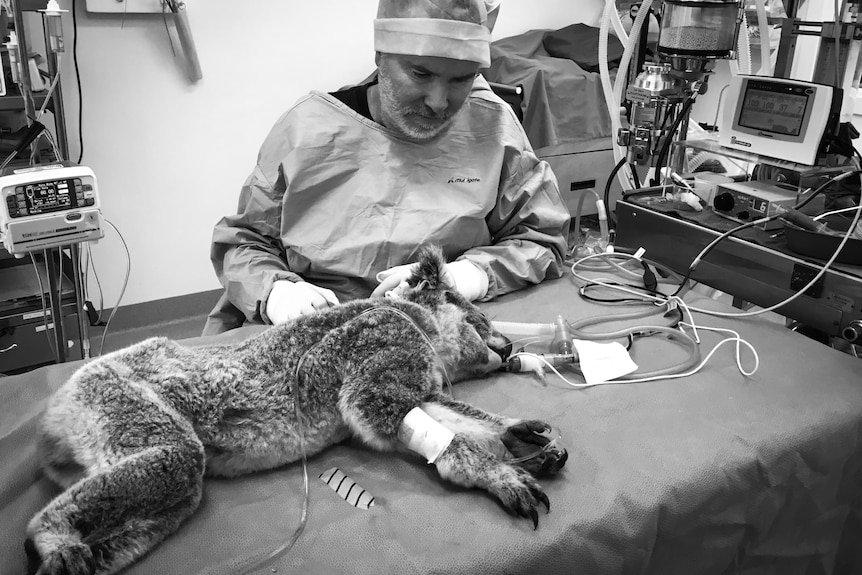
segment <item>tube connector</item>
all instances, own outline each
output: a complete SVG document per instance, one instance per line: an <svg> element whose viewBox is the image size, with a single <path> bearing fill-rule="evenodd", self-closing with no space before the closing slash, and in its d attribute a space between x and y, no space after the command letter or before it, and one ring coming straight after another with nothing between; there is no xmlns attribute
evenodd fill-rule
<svg viewBox="0 0 862 575"><path fill-rule="evenodd" d="M573 343L571 334L567 323L563 317L560 314L555 321L555 332L551 347L553 352L560 355L573 355Z"/></svg>

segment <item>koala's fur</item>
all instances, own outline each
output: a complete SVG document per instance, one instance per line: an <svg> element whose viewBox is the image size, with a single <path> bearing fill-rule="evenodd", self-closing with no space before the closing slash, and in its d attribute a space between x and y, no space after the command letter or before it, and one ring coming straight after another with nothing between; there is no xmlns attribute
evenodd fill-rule
<svg viewBox="0 0 862 575"><path fill-rule="evenodd" d="M445 376L452 381L483 375L501 367L507 342L473 304L438 285L445 261L438 250L427 250L402 300L358 300L276 326L237 345L186 347L164 338L153 338L92 361L78 370L53 396L42 421L39 446L45 473L66 489L29 521L27 545L32 570L42 575L117 573L158 544L195 511L201 499L203 475L233 476L283 465L301 459L300 432L309 456L354 434L380 451L399 449L397 434L406 413L418 406L456 434L435 463L441 477L459 485L483 489L496 496L509 511L537 521L536 506L549 503L531 473L559 471L566 454L551 465L515 466L504 461L525 445L543 445L548 440L539 435L545 424L492 415L442 394Z"/></svg>

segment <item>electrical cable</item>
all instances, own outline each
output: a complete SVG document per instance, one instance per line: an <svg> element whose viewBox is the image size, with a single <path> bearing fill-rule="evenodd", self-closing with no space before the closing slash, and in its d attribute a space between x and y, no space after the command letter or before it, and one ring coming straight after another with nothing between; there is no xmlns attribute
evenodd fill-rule
<svg viewBox="0 0 862 575"><path fill-rule="evenodd" d="M627 160L624 155L617 163L611 171L604 188L604 194L603 196L606 207L607 206L610 198L610 188L615 177L621 168L626 164ZM613 226L616 227L616 219L611 210L608 210L608 216Z"/></svg>
<svg viewBox="0 0 862 575"><path fill-rule="evenodd" d="M40 296L42 311L43 325L47 341L53 356L56 355L54 344L50 336L49 331L47 309L47 304L45 298L45 290L33 252L29 252L29 254L39 286Z"/></svg>
<svg viewBox="0 0 862 575"><path fill-rule="evenodd" d="M825 274L835 261L852 235L854 230L859 222L862 215L862 203L856 209L856 214L850 226L830 258L826 262L819 271L806 285L799 289L791 296L782 301L767 307L752 311L736 313L728 313L708 311L691 308L700 312L722 317L746 317L758 315L773 311L780 307L784 306L803 295L825 275Z"/></svg>
<svg viewBox="0 0 862 575"><path fill-rule="evenodd" d="M636 165L633 161L629 165L631 173L632 178L634 183L635 189L641 188L640 178L638 174Z"/></svg>
<svg viewBox="0 0 862 575"><path fill-rule="evenodd" d="M730 341L736 341L736 362L741 373L747 376L753 374L759 366L759 360L756 351L752 345L741 338L738 333L718 328L702 327L707 330L732 332L734 337L721 340L699 365L695 366L691 355L686 363L658 370L653 373L630 374L624 377L593 385L642 382L683 377L696 373L705 365L720 346ZM666 306L669 311L673 309L684 309L691 319L688 324L681 319L676 326L689 325L695 330L694 337L688 336L696 348L700 341L691 311L701 311L689 306L677 296L656 295L651 297L655 304L642 311L608 316L606 315L582 319L576 322L569 322L569 329L575 338L592 339L595 334L583 331L584 327L600 323L634 319L656 313L656 305ZM753 370L747 371L742 367L741 352L741 345L747 346L755 356L755 365ZM652 326L638 326L640 327L604 334L609 337L618 336L630 331L637 335L651 335ZM586 278L577 273L576 267L582 263L578 261L572 268L573 276L582 281L601 283L602 280ZM606 258L615 254L597 254L583 259ZM668 326L662 326L655 332L666 333L668 329L677 333ZM588 387L592 384L574 384L566 379L566 382L577 387ZM637 259L634 255L618 254L626 258ZM628 288L616 287L622 291L629 292ZM551 366L554 372L563 377L558 371ZM690 341L682 340L690 345ZM681 365L686 366L680 370Z"/></svg>
<svg viewBox="0 0 862 575"><path fill-rule="evenodd" d="M103 350L110 324L116 313L119 307L126 290L130 275L131 263L131 258L127 243L118 229L113 223L106 219L103 220L118 234L126 253L126 268L122 287L116 303L113 308L105 324L100 343L98 356L102 355Z"/></svg>
<svg viewBox="0 0 862 575"><path fill-rule="evenodd" d="M735 313L718 312L691 307L692 311L720 317L750 317L770 312L793 301L802 295L822 277L834 262L851 236L862 216L862 203L856 208L856 214L850 226L832 255L815 276L804 286L789 297L771 306L752 311ZM606 284L601 280L586 278L576 273L575 269L582 261L600 257L604 257L608 254L596 254L582 259L572 265L572 272L575 277L585 282L591 282L613 289L629 293L639 297L644 294L634 292L623 286ZM690 267L680 287L684 287L699 258L701 258L721 239L743 227L739 226L717 238L703 250ZM814 193L818 193L828 185L857 173L856 171L842 173L821 185ZM754 225L768 221L766 217L743 226ZM666 299L679 298L678 292L666 297ZM663 303L662 296L654 296L657 303ZM626 257L634 258L636 257L625 254L617 254Z"/></svg>
<svg viewBox="0 0 862 575"><path fill-rule="evenodd" d="M744 223L723 233L710 242L694 259L687 270L679 287L676 292L672 295L676 296L684 289L685 285L701 260L722 240L742 230L768 222L781 217L781 214L774 215ZM831 185L849 177L859 172L859 170L854 170L845 172L831 178L822 184L807 196L808 197L791 208L795 210L801 209Z"/></svg>
<svg viewBox="0 0 862 575"><path fill-rule="evenodd" d="M77 51L78 42L77 7L76 9L77 0L72 0L73 43L73 60L76 79L78 98L78 129L79 151L77 162L79 164L81 163L84 151L83 130L83 125L82 121L83 113L83 106L82 89L80 75L80 69L78 59L78 49Z"/></svg>
<svg viewBox="0 0 862 575"><path fill-rule="evenodd" d="M823 213L813 217L812 219L816 221L828 216L836 215L850 211L854 211L858 209L858 204L857 206L853 206L834 210Z"/></svg>
<svg viewBox="0 0 862 575"><path fill-rule="evenodd" d="M600 382L586 383L571 382L560 373L554 366L547 362L547 366L566 383L571 386L581 389L605 385L613 385L643 383L662 380L677 379L688 377L697 373L706 365L719 348L726 343L733 342L737 343L737 365L743 375L748 376L753 375L759 367L759 358L754 347L748 342L740 337L724 338L714 346L712 350L695 366L685 372L654 375L642 375L638 377L631 376ZM742 368L739 350L741 345L746 345L752 352L755 359L755 365L752 370L746 371ZM704 329L720 331L720 328L701 327Z"/></svg>
<svg viewBox="0 0 862 575"><path fill-rule="evenodd" d="M99 310L97 318L97 324L102 324L102 317L104 313L104 296L103 291L98 274L93 261L91 247L89 241L87 244L87 268L92 268L94 278L97 286L99 297ZM88 270L84 277L90 278ZM89 287L87 284L85 288L89 292Z"/></svg>

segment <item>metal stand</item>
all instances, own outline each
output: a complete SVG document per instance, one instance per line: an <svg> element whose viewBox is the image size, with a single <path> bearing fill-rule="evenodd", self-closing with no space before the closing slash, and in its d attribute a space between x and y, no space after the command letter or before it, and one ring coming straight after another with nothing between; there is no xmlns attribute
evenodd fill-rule
<svg viewBox="0 0 862 575"><path fill-rule="evenodd" d="M43 251L48 276L49 294L54 331L56 361L61 364L67 360L67 346L62 308L62 283L58 263L64 256L63 250L68 248L72 262L75 304L77 313L79 341L84 359L89 358L90 352L88 322L84 307L84 280L80 267L80 252L78 243ZM27 54L27 32L20 0L10 0L13 11L14 24L18 41L18 48L20 56L17 61L19 84L28 124L32 124L37 112L32 92L32 85ZM53 115L57 148L62 158L68 159L68 145L61 85L59 80L50 96ZM52 77L59 73L58 55L48 47L47 52L48 70ZM42 21L46 40L48 37L47 22ZM32 146L35 155L38 145L35 141Z"/></svg>

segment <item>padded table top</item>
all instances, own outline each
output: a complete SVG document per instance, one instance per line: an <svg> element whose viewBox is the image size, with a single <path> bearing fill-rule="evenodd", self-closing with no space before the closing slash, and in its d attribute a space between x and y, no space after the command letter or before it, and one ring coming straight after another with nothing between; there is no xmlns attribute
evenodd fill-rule
<svg viewBox="0 0 862 575"><path fill-rule="evenodd" d="M535 531L530 520L511 517L487 494L442 483L432 466L409 455L379 453L349 441L309 459L309 511L306 529L291 551L255 571L261 573L469 573L661 573L815 573L858 572L862 567L855 548L862 534L859 505L862 488L862 374L858 361L764 319L723 319L698 316L702 324L734 328L756 347L762 363L753 377L738 372L731 345L722 346L702 371L685 379L574 389L550 373L543 382L533 375L504 373L454 386L455 397L508 416L545 419L559 429L570 456L562 475L543 483L552 506ZM302 467L299 463L237 479L207 479L200 509L171 537L127 571L133 574L168 573L237 574L287 541L297 527L303 502ZM0 380L0 574L25 573L23 544L26 522L58 491L39 471L35 454L35 428L46 399L81 363L75 361ZM551 323L559 313L570 320L609 313L609 309L579 299L573 280L564 277L482 305L493 320ZM335 465L377 499L371 510L356 509L341 499L317 477ZM685 352L661 336L636 341L631 356L644 369L681 361ZM190 344L238 340L262 328L245 328L215 338L190 340ZM712 300L691 294L692 304L730 310ZM703 356L714 346L720 336L704 334Z"/></svg>

